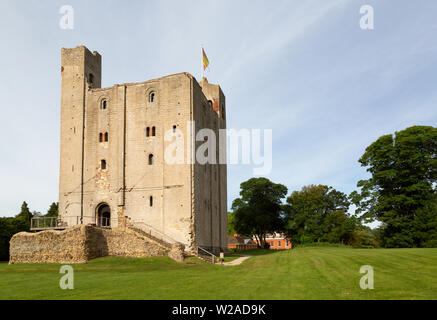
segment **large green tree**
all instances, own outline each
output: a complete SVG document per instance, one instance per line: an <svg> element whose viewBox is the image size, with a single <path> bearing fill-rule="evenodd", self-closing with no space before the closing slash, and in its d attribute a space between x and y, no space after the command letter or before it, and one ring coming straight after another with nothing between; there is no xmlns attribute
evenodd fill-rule
<svg viewBox="0 0 437 320"><path fill-rule="evenodd" d="M241 184L240 198L234 199L232 206L234 223L234 227L238 234L249 236L255 236L263 248L266 244L266 234L283 230L282 205L282 199L287 195L287 189L284 185L274 183L266 178L253 178Z"/></svg>
<svg viewBox="0 0 437 320"><path fill-rule="evenodd" d="M30 227L30 221L32 217L32 214L26 202L23 202L20 213L14 217L10 217L0 218L0 261L9 260L9 241L13 235L19 232L25 231L29 231Z"/></svg>
<svg viewBox="0 0 437 320"><path fill-rule="evenodd" d="M1 217L0 220L0 261L5 261L9 259L9 242L13 234L15 233L16 229L14 226L13 221L14 223L15 218L6 218Z"/></svg>
<svg viewBox="0 0 437 320"><path fill-rule="evenodd" d="M230 212L228 212L227 215L227 234L231 236L235 235L237 232L235 228L235 221L234 214Z"/></svg>
<svg viewBox="0 0 437 320"><path fill-rule="evenodd" d="M30 210L27 203L24 201L21 207L21 211L20 212L16 217L20 222L22 222L25 227L25 230L22 231L28 231L30 228L31 220L33 216L33 215Z"/></svg>
<svg viewBox="0 0 437 320"><path fill-rule="evenodd" d="M381 239L381 245L387 247L417 247L430 246L437 242L436 211L437 198L436 193L437 171L437 128L426 126L414 126L392 134L382 136L369 146L359 161L371 175L369 179L359 181L357 186L361 189L360 192L355 191L350 196L352 201L357 207L357 213L366 221L372 221L377 220L382 222Z"/></svg>
<svg viewBox="0 0 437 320"><path fill-rule="evenodd" d="M46 213L45 217L58 217L58 203L53 202L50 206L50 208L48 210L47 215Z"/></svg>
<svg viewBox="0 0 437 320"><path fill-rule="evenodd" d="M287 220L286 227L288 234L294 242L299 243L321 242L322 241L335 243L342 242L349 243L357 224L357 220L349 216L347 212L350 204L347 195L328 186L324 185L311 185L309 186L304 186L301 191L294 191L287 199L287 205L285 205L286 219Z"/></svg>

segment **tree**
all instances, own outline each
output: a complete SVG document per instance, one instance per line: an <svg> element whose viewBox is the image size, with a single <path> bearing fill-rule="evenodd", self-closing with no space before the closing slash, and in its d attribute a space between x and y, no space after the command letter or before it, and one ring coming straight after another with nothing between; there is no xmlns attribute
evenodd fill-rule
<svg viewBox="0 0 437 320"><path fill-rule="evenodd" d="M355 217L350 217L347 213L342 210L335 210L337 211L332 211L327 214L323 222L324 228L324 232L321 238L322 241L332 243L336 243L351 244L354 237L354 233L357 228L359 224Z"/></svg>
<svg viewBox="0 0 437 320"><path fill-rule="evenodd" d="M350 204L347 195L328 186L324 185L312 185L308 186L304 186L301 191L294 191L287 199L287 204L285 205L286 219L286 227L288 235L297 243L304 243L325 241L328 242L349 242L352 234L356 226L356 221L347 214L348 209Z"/></svg>
<svg viewBox="0 0 437 320"><path fill-rule="evenodd" d="M21 211L20 212L16 217L18 223L22 223L24 227L24 230L22 231L26 231L30 230L30 228L31 220L33 216L29 208L27 203L24 201L21 207Z"/></svg>
<svg viewBox="0 0 437 320"><path fill-rule="evenodd" d="M50 207L46 215L44 216L49 217L58 217L58 203L53 202L50 206Z"/></svg>
<svg viewBox="0 0 437 320"><path fill-rule="evenodd" d="M9 259L9 242L11 238L14 233L12 221L15 218L0 218L0 261L5 261Z"/></svg>
<svg viewBox="0 0 437 320"><path fill-rule="evenodd" d="M282 208L282 199L287 195L287 189L284 185L274 183L266 178L253 178L241 184L240 198L233 200L232 208L234 215L234 227L238 234L249 236L255 236L261 246L264 247L266 243L266 234L275 232L282 231L283 227Z"/></svg>
<svg viewBox="0 0 437 320"><path fill-rule="evenodd" d="M227 225L227 234L231 236L235 235L237 232L235 228L235 221L234 214L230 212L228 212L227 215L228 224Z"/></svg>
<svg viewBox="0 0 437 320"><path fill-rule="evenodd" d="M350 198L357 207L356 211L365 222L380 220L383 224L381 231L381 245L387 247L422 247L437 242L437 226L435 226L437 197L436 196L437 168L437 128L426 126L414 126L398 132L393 135L384 135L369 146L359 161L371 175L369 179L359 181L357 185L361 190L352 192Z"/></svg>
<svg viewBox="0 0 437 320"><path fill-rule="evenodd" d="M414 239L422 239L422 247L437 247L437 199L425 202L422 208L418 209L416 212L416 224L414 232Z"/></svg>
<svg viewBox="0 0 437 320"><path fill-rule="evenodd" d="M0 261L7 260L9 259L9 242L13 235L20 232L25 231L29 231L30 227L30 223L32 216L32 214L26 202L23 202L20 213L14 217L10 217L0 218Z"/></svg>
<svg viewBox="0 0 437 320"><path fill-rule="evenodd" d="M379 230L381 229L371 229L370 227L359 225L354 231L352 235L352 237L349 244L352 246L357 247L369 248L370 247L378 247L379 245L378 241L379 237Z"/></svg>

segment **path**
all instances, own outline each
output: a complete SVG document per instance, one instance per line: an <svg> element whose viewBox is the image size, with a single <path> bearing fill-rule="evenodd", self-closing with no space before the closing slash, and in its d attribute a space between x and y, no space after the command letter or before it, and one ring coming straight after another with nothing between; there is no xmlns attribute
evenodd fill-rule
<svg viewBox="0 0 437 320"><path fill-rule="evenodd" d="M247 255L249 256L243 256L232 261L228 262L225 262L221 265L228 266L234 266L239 265L244 261L252 257L253 256Z"/></svg>

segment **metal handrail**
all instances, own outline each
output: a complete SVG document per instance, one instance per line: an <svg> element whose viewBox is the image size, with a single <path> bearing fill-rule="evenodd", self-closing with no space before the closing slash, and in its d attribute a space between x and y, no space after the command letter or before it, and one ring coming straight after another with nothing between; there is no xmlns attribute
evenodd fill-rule
<svg viewBox="0 0 437 320"><path fill-rule="evenodd" d="M36 229L51 229L60 228L62 224L59 217L38 217L36 218L31 218L31 230Z"/></svg>
<svg viewBox="0 0 437 320"><path fill-rule="evenodd" d="M149 225L142 221L131 221L131 226L135 228L136 227L153 237L161 241L166 242L173 245L179 243L179 242L172 238L155 228Z"/></svg>
<svg viewBox="0 0 437 320"><path fill-rule="evenodd" d="M111 227L111 219L109 218L104 217L100 217L96 219L96 225L100 227Z"/></svg>
<svg viewBox="0 0 437 320"><path fill-rule="evenodd" d="M208 255L211 256L211 261L214 265L217 257L212 253L208 251L201 247L197 247L198 250L198 255L202 255L199 252L200 251L202 251L204 255Z"/></svg>
<svg viewBox="0 0 437 320"><path fill-rule="evenodd" d="M63 216L59 217L37 217L31 219L31 226L30 230L36 230L65 229L72 226L84 224L94 224L100 227L108 228L117 223L118 219L114 218L114 219L103 217L97 218L99 217L83 216Z"/></svg>

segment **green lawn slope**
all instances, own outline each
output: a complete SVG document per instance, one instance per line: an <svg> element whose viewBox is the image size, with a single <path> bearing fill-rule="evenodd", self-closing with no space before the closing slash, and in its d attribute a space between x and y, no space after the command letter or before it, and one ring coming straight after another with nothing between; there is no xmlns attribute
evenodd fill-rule
<svg viewBox="0 0 437 320"><path fill-rule="evenodd" d="M183 263L177 263L166 257L158 257L141 259L114 257L100 258L83 265L74 265L74 290L60 290L59 281L63 275L59 273L60 265L10 265L0 262L0 299L208 299L437 299L437 249L355 249L347 247L304 247L280 252L261 250L250 251L254 256L240 265L232 267L208 264L195 258L189 258ZM358 284L362 275L359 271L362 265L371 265L374 269L374 290L362 290Z"/></svg>

